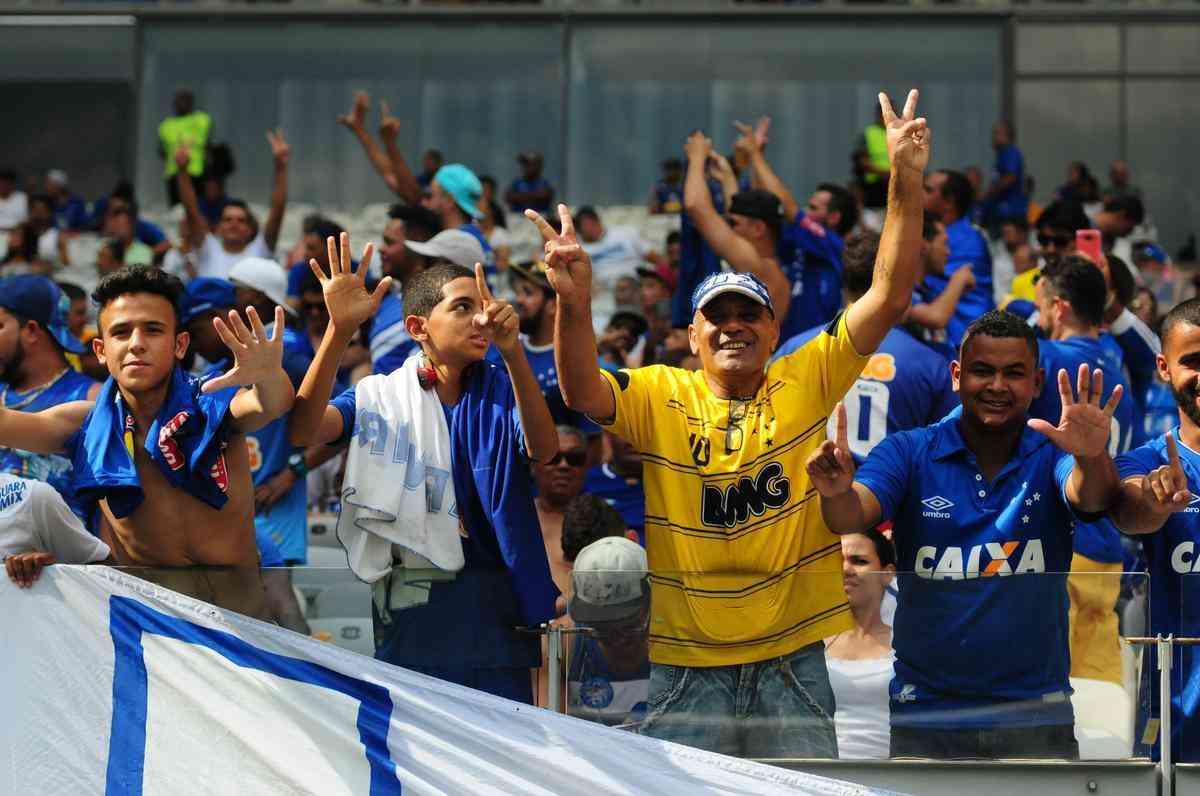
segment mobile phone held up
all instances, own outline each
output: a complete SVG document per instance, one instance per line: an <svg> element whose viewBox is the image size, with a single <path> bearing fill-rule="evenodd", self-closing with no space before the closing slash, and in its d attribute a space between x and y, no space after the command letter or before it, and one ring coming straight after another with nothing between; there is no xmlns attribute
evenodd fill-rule
<svg viewBox="0 0 1200 796"><path fill-rule="evenodd" d="M1100 231L1095 229L1081 229L1076 232L1076 248L1078 253L1086 257L1098 266L1102 266L1103 257Z"/></svg>

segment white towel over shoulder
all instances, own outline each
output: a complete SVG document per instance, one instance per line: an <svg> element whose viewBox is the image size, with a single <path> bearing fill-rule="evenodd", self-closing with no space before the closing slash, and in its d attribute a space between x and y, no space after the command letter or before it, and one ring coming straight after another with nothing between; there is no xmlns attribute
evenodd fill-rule
<svg viewBox="0 0 1200 796"><path fill-rule="evenodd" d="M389 573L396 559L409 569L434 567L455 572L465 566L451 468L449 428L436 391L422 389L416 376L420 357L410 357L402 367L388 375L375 375L362 379L356 387L356 427L348 449L337 536L347 551L350 568L362 579L372 583Z"/></svg>

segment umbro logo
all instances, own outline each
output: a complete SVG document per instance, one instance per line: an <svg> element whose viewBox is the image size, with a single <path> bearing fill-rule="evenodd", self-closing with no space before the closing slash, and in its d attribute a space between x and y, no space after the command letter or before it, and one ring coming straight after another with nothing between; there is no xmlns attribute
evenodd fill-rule
<svg viewBox="0 0 1200 796"><path fill-rule="evenodd" d="M953 502L939 495L936 495L932 497L923 499L921 502L929 511L922 511L922 516L929 518L934 518L947 519L951 517L947 510L955 505Z"/></svg>
<svg viewBox="0 0 1200 796"><path fill-rule="evenodd" d="M1193 496L1185 510L1186 513L1200 513L1200 494L1198 494Z"/></svg>

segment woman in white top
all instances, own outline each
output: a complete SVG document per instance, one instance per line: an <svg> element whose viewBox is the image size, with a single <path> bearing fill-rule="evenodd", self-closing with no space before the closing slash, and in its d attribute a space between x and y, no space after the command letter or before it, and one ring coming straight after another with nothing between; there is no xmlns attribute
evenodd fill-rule
<svg viewBox="0 0 1200 796"><path fill-rule="evenodd" d="M888 689L893 673L892 629L883 619L881 610L887 587L896 573L896 553L891 541L876 529L860 534L848 534L841 537L844 588L855 622L854 628L825 639L827 666L837 705L835 719L839 759L888 758L890 745L890 729Z"/></svg>

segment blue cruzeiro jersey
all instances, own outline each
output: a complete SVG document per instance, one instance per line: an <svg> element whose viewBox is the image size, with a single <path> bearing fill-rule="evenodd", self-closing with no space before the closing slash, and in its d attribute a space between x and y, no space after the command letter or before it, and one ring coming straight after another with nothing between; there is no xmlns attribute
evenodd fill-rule
<svg viewBox="0 0 1200 796"><path fill-rule="evenodd" d="M1144 438L1148 440L1161 435L1169 431L1179 423L1178 405L1168 385L1156 379L1148 388L1143 398L1143 424Z"/></svg>
<svg viewBox="0 0 1200 796"><path fill-rule="evenodd" d="M21 477L48 483L60 493L76 515L87 525L89 520L87 513L76 496L72 481L72 465L69 458L59 455L36 454L0 446L0 471ZM69 368L44 390L35 389L21 394L0 383L0 405L10 409L27 412L39 412L69 401L86 400L88 391L96 385L95 381L83 374Z"/></svg>
<svg viewBox="0 0 1200 796"><path fill-rule="evenodd" d="M960 404L952 388L947 360L902 329L892 329L886 336L858 379L843 399L847 414L850 449L856 457L865 457L886 435L931 424L944 417ZM779 347L775 359L797 350L821 332L824 327L817 327L794 337ZM831 416L831 430L837 418Z"/></svg>
<svg viewBox="0 0 1200 796"><path fill-rule="evenodd" d="M552 418L556 425L563 424L572 426L579 429L588 435L600 433L600 427L582 413L568 408L562 396L559 386L553 344L533 347L523 335L522 341L527 359L545 399ZM488 348L486 359L502 368L506 367L499 351L494 345Z"/></svg>
<svg viewBox="0 0 1200 796"><path fill-rule="evenodd" d="M956 350L967 326L978 317L995 306L992 294L992 266L990 250L981 232L975 228L966 216L946 226L949 257L942 275L928 274L923 282L931 291L930 299L940 295L946 288L953 273L963 267L971 268L976 278L976 286L962 295L955 312L948 323L946 329L949 344Z"/></svg>
<svg viewBox="0 0 1200 796"><path fill-rule="evenodd" d="M843 241L835 232L810 219L801 211L796 216L793 222L784 226L778 248L780 265L791 286L791 299L781 329L781 339L785 340L811 327L823 327L836 316L842 305L842 261Z"/></svg>
<svg viewBox="0 0 1200 796"><path fill-rule="evenodd" d="M1026 726L1073 723L1069 678L1067 571L1072 557L1072 514L1063 491L1075 461L1038 433L1025 428L1015 455L991 481L985 478L959 432L960 408L932 426L893 434L876 446L854 478L880 500L883 520L893 519L900 575L893 644L897 655L890 692L892 725L954 727Z"/></svg>
<svg viewBox="0 0 1200 796"><path fill-rule="evenodd" d="M1150 635L1200 636L1200 453L1183 444L1177 426L1168 432L1175 437L1181 465L1187 475L1189 491L1195 496L1183 511L1173 514L1158 532L1140 535L1150 581ZM1200 660L1200 648L1181 645L1175 647L1172 680L1172 747L1174 760L1181 762L1200 762ZM1116 463L1121 479L1142 475L1168 463L1165 435L1159 435L1146 444L1117 458ZM1155 673L1150 678L1150 717L1159 718L1159 680L1152 653L1149 669ZM1139 726L1135 738L1143 735Z"/></svg>
<svg viewBox="0 0 1200 796"><path fill-rule="evenodd" d="M1079 366L1085 363L1093 370L1100 368L1105 376L1102 403L1107 401L1118 384L1123 387L1124 394L1114 413L1108 442L1110 455L1114 457L1129 450L1139 433L1137 427L1139 422L1136 401L1127 381L1120 351L1112 338L1103 339L1078 336L1059 341L1039 340L1039 363L1045 372L1045 386L1030 408L1029 415L1056 424L1060 421L1062 406L1057 383L1058 370L1065 369L1074 388ZM1107 517L1091 522L1076 523L1074 542L1075 551L1093 561L1110 564L1123 562L1124 556L1119 533Z"/></svg>

